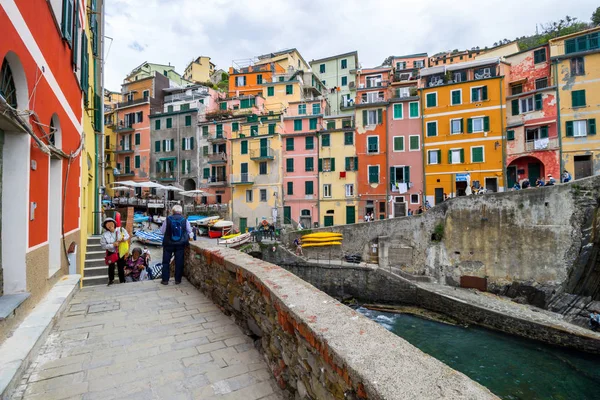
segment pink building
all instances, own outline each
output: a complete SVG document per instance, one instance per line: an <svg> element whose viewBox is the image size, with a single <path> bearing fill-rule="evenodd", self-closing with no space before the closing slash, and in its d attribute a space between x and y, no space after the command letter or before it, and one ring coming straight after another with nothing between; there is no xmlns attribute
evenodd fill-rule
<svg viewBox="0 0 600 400"><path fill-rule="evenodd" d="M319 197L318 164L318 144L317 131L323 128L322 124L325 105L325 100L317 99L313 101L290 102L284 120L283 146L283 185L284 223L296 225L300 223L305 228L312 227L319 219L318 201Z"/></svg>

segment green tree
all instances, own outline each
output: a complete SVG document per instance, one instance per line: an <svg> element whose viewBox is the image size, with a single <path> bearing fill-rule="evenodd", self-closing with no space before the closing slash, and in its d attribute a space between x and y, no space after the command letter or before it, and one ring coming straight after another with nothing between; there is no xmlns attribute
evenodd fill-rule
<svg viewBox="0 0 600 400"><path fill-rule="evenodd" d="M591 20L593 25L596 26L600 25L600 7L598 7L594 12L592 15Z"/></svg>

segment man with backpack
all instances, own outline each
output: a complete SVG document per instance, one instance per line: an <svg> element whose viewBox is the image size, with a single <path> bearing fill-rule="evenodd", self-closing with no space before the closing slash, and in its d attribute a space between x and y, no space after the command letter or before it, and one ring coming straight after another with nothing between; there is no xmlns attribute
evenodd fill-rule
<svg viewBox="0 0 600 400"><path fill-rule="evenodd" d="M161 284L167 285L170 278L170 261L173 253L175 257L175 283L180 284L182 279L184 262L184 251L186 246L189 245L189 239L193 234L191 226L188 220L182 214L182 208L179 204L172 207L172 215L168 216L161 227L161 231L164 235L163 240L162 278Z"/></svg>

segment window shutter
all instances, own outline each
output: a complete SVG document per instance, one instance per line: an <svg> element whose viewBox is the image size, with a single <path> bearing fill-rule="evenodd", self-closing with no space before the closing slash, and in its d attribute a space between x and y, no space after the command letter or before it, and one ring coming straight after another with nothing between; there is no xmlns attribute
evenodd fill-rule
<svg viewBox="0 0 600 400"><path fill-rule="evenodd" d="M409 166L405 166L404 169L404 181L405 183L409 183L410 181L410 168Z"/></svg>
<svg viewBox="0 0 600 400"><path fill-rule="evenodd" d="M129 139L129 148L132 148L133 144L132 138L132 134L130 134L128 135Z"/></svg>
<svg viewBox="0 0 600 400"><path fill-rule="evenodd" d="M335 170L335 158L331 158L330 160L331 170L333 173Z"/></svg>
<svg viewBox="0 0 600 400"><path fill-rule="evenodd" d="M155 152L160 152L160 141L155 141Z"/></svg>
<svg viewBox="0 0 600 400"><path fill-rule="evenodd" d="M439 150L437 151L438 155L437 153L438 164L441 164L442 163L441 156L441 150Z"/></svg>
<svg viewBox="0 0 600 400"><path fill-rule="evenodd" d="M534 97L535 101L535 110L542 110L542 94L540 93L536 94L535 95Z"/></svg>
<svg viewBox="0 0 600 400"><path fill-rule="evenodd" d="M514 130L508 130L507 133L507 140L511 141L514 140Z"/></svg>
<svg viewBox="0 0 600 400"><path fill-rule="evenodd" d="M517 99L513 99L511 102L511 115L513 115L514 116L519 114L519 100Z"/></svg>
<svg viewBox="0 0 600 400"><path fill-rule="evenodd" d="M354 171L358 171L358 157L355 157L354 160Z"/></svg>
<svg viewBox="0 0 600 400"><path fill-rule="evenodd" d="M596 128L595 119L588 119L588 131L587 133L591 135L595 135L596 133Z"/></svg>
<svg viewBox="0 0 600 400"><path fill-rule="evenodd" d="M182 138L181 148L182 150L186 150L185 145L185 138Z"/></svg>
<svg viewBox="0 0 600 400"><path fill-rule="evenodd" d="M541 138L548 138L548 126L542 126L540 129L540 134Z"/></svg>
<svg viewBox="0 0 600 400"><path fill-rule="evenodd" d="M448 163L451 164L452 164L452 150L448 150ZM438 157L438 159L438 164L440 161Z"/></svg>
<svg viewBox="0 0 600 400"><path fill-rule="evenodd" d="M574 136L574 132L573 121L567 121L566 124L566 136L568 137L572 137Z"/></svg>
<svg viewBox="0 0 600 400"><path fill-rule="evenodd" d="M460 162L463 163L464 163L464 149L460 149Z"/></svg>
<svg viewBox="0 0 600 400"><path fill-rule="evenodd" d="M163 152L166 151L166 140L163 140L162 147Z"/></svg>
<svg viewBox="0 0 600 400"><path fill-rule="evenodd" d="M161 172L160 163L158 160L156 163L155 172L159 173Z"/></svg>
<svg viewBox="0 0 600 400"><path fill-rule="evenodd" d="M185 174L183 173L185 173L185 169L186 161L184 160L182 160L181 167L181 173Z"/></svg>
<svg viewBox="0 0 600 400"><path fill-rule="evenodd" d="M189 150L193 150L194 148L194 137L190 137L190 141L189 146L190 146Z"/></svg>
<svg viewBox="0 0 600 400"><path fill-rule="evenodd" d="M377 112L377 116L378 120L377 122L378 124L382 124L382 109L378 109Z"/></svg>
<svg viewBox="0 0 600 400"><path fill-rule="evenodd" d="M396 181L395 171L395 167L390 167L390 171L389 178L390 184L394 184Z"/></svg>
<svg viewBox="0 0 600 400"><path fill-rule="evenodd" d="M482 99L480 100L486 100L488 99L488 95L487 86L483 86L482 89Z"/></svg>
<svg viewBox="0 0 600 400"><path fill-rule="evenodd" d="M464 133L464 119L461 118L460 121L460 132L463 133Z"/></svg>
<svg viewBox="0 0 600 400"><path fill-rule="evenodd" d="M363 120L363 127L368 125L368 114L367 110L363 110L362 114Z"/></svg>
<svg viewBox="0 0 600 400"><path fill-rule="evenodd" d="M82 89L84 94L85 102L87 103L88 90L89 86L89 65L87 47L85 44L87 43L87 36L85 32L86 31L82 31L82 39L81 62L80 69L81 67L80 80ZM74 55L75 58L75 52Z"/></svg>
<svg viewBox="0 0 600 400"><path fill-rule="evenodd" d="M61 27L63 37L71 44L72 38L73 14L73 0L63 0L63 11Z"/></svg>
<svg viewBox="0 0 600 400"><path fill-rule="evenodd" d="M345 171L350 171L350 159L352 158L348 157L345 157Z"/></svg>
<svg viewBox="0 0 600 400"><path fill-rule="evenodd" d="M467 120L467 133L472 133L473 131L473 125L472 120L473 119L469 118Z"/></svg>
<svg viewBox="0 0 600 400"><path fill-rule="evenodd" d="M318 171L321 172L322 172L323 168L322 170L322 159L319 158L318 161Z"/></svg>
<svg viewBox="0 0 600 400"><path fill-rule="evenodd" d="M174 139L171 139L171 151L175 150L174 149Z"/></svg>
<svg viewBox="0 0 600 400"><path fill-rule="evenodd" d="M490 130L490 121L488 116L485 116L484 119L484 132L489 132Z"/></svg>

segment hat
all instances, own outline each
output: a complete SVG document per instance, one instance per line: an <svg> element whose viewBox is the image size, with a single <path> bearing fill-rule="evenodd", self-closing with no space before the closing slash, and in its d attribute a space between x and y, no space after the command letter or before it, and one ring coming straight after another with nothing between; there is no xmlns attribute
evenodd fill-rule
<svg viewBox="0 0 600 400"><path fill-rule="evenodd" d="M548 177L552 177L552 174L548 174Z"/></svg>
<svg viewBox="0 0 600 400"><path fill-rule="evenodd" d="M115 219L111 218L107 218L103 221L102 226L105 230L107 230L106 225L109 222L113 222L115 224L115 228L117 227L117 223L116 223Z"/></svg>

